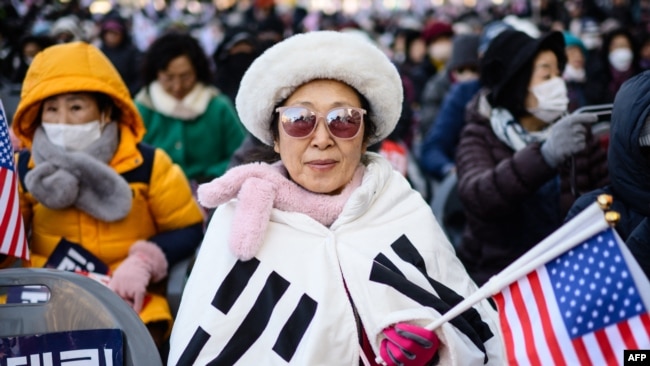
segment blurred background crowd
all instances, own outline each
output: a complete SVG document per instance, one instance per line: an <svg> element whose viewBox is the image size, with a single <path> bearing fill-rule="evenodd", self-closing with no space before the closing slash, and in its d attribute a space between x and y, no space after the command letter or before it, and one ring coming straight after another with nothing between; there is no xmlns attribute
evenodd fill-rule
<svg viewBox="0 0 650 366"><path fill-rule="evenodd" d="M527 148L502 144L493 123L501 121L506 128L511 121L480 117L481 88L495 92L489 102L523 120L530 119L523 98L533 92L534 83L543 84L537 101L543 104L566 90L569 114L591 106L610 107L623 83L650 68L650 0L305 0L212 0L131 0L0 0L0 98L11 121L18 105L27 71L38 53L55 44L81 41L94 45L106 55L124 81L144 124L142 141L164 150L195 187L222 175L229 167L256 159L261 144L244 130L234 107L240 81L251 63L268 48L291 35L316 30L335 30L355 33L375 43L387 54L400 73L404 94L401 117L393 133L369 149L383 154L432 205L433 210L454 245L460 242L448 229L454 224L436 210L436 197L454 196L442 188L447 177L455 177L457 162L460 192L464 203L476 203L458 209L474 223L474 231L466 231L465 242L504 243L503 236L526 245L493 252L494 256L508 262L561 225L565 212L547 204L560 196L559 176L571 185L571 200L563 203L568 207L581 194L606 184L605 154L610 136L592 127L597 143L585 151L587 164L573 156L580 151L567 150L562 127L587 121L568 119L544 139L555 140L556 149L540 153L540 141L526 141ZM555 72L536 80L538 56L548 56L552 50ZM560 117L558 113L547 120L535 114L536 122L547 122L530 130L532 136ZM489 51L492 40L507 29L519 32L504 35ZM490 135L484 150L477 150L483 137ZM481 257L466 249L464 260ZM80 53L70 55L70 65L76 65ZM466 116L466 109L476 111L474 121ZM466 125L470 126L462 144L461 132ZM14 140L15 150L29 148ZM479 195L500 199L495 202L480 199ZM486 156L495 160L477 167ZM518 131L522 141L529 133ZM542 226L539 219L553 218ZM520 228L522 238L512 233ZM203 212L206 223L211 212ZM512 36L521 46L507 40ZM488 277L476 277L479 284ZM497 60L500 67L489 69Z"/></svg>
<svg viewBox="0 0 650 366"><path fill-rule="evenodd" d="M650 67L650 0L472 0L382 1L341 0L337 1L255 0L246 1L218 0L211 2L179 0L124 1L86 0L1 0L0 5L0 81L3 101L10 117L19 99L20 85L35 54L52 44L81 40L97 45L114 64L134 97L146 82L142 56L157 38L168 32L187 33L198 41L209 61L209 81L233 101L242 75L254 58L267 47L292 34L313 30L332 29L360 32L376 42L392 59L402 73L405 89L405 101L402 119L391 140L398 145L384 146L386 153L398 169L406 173L408 166L405 154L412 154L412 160L419 160L421 144L436 122L445 97L452 84L478 78L479 56L498 27L489 25L504 24L535 37L552 30L564 31L568 61L563 75L569 90L571 111L583 106L612 102L617 89L624 80ZM440 179L449 171L452 163L421 163L425 175Z"/></svg>
<svg viewBox="0 0 650 366"><path fill-rule="evenodd" d="M252 61L267 48L293 34L315 30L337 30L357 33L376 43L392 60L402 76L404 95L402 116L393 134L372 149L380 152L431 202L436 184L455 171L455 156L464 122L464 107L479 88L481 58L492 39L504 29L515 29L537 39L553 30L563 32L567 61L562 73L569 97L568 113L587 106L611 104L623 81L650 68L650 0L347 0L329 1L307 0L167 0L0 0L0 96L10 121L20 98L22 82L35 54L54 44L81 40L97 46L115 66L144 117L148 132L145 141L166 150L191 179L199 183L222 174L226 167L241 163L250 158L250 151L259 145L251 136L244 138L241 130L227 133L231 142L221 154L220 163L209 173L203 165L183 163L183 155L194 153L199 161L204 151L195 147L186 149L187 143L196 146L188 136L184 142L174 138L168 122L157 127L155 116L172 116L177 122L202 116L205 120L236 121L233 106L241 78ZM185 85L169 83L163 86L167 94L181 101L198 84L212 88L205 93L219 93L219 107L200 106L200 112L166 111L152 105L162 71L179 74L170 68L170 61L184 54L194 75ZM154 43L170 33L191 37L188 47L181 47L188 39L171 37L152 49Z"/></svg>
<svg viewBox="0 0 650 366"><path fill-rule="evenodd" d="M10 121L19 101L23 78L35 54L54 44L81 40L95 45L108 57L124 80L145 121L147 129L146 142L166 150L196 185L222 174L226 168L254 159L252 152L261 144L238 127L223 134L225 140L216 165L206 161L200 140L208 130L225 128L219 126L196 128L196 136L178 132L187 128L182 121L199 118L206 126L217 120L225 126L238 125L233 106L241 78L252 61L267 48L293 34L315 30L335 30L359 33L383 49L399 70L405 88L402 114L396 129L386 140L370 148L386 156L396 169L403 173L428 202L432 202L437 186L456 171L455 157L465 119L465 106L481 87L480 76L481 59L492 39L505 29L518 30L537 40L552 31L563 32L567 61L561 75L567 86L569 114L584 107L610 105L624 81L650 68L650 0L345 0L329 1L307 0L138 0L0 0L0 96ZM171 111L159 106L167 100L160 95L182 100L192 110ZM198 83L202 93L217 101L198 106L192 104ZM179 57L184 60L178 70L172 67L172 61ZM608 136L599 136L606 150ZM171 75L165 84L160 72ZM183 82L185 69L193 75ZM168 37L170 33L190 38ZM177 83L170 78L175 75L181 77ZM159 93L161 84L166 93Z"/></svg>

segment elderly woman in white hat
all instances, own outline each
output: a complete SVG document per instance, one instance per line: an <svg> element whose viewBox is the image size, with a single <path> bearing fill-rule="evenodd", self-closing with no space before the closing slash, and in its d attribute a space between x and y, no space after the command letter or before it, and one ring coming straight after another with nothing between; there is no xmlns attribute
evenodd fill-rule
<svg viewBox="0 0 650 366"><path fill-rule="evenodd" d="M402 85L397 71L382 51L360 35L323 31L295 35L277 44L258 57L244 75L236 100L237 110L247 130L278 153L280 159L273 163L250 163L230 169L225 175L199 187L198 196L203 206L216 208L186 287L171 339L170 364L313 365L427 365L437 362L448 365L504 364L495 311L484 300L457 318L431 331L426 326L476 289L424 200L384 158L365 149L386 137L395 127L402 106Z"/></svg>

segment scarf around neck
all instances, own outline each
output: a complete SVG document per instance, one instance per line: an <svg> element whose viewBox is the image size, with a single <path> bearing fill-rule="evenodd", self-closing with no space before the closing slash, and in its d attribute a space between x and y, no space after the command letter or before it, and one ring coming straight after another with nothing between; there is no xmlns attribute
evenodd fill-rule
<svg viewBox="0 0 650 366"><path fill-rule="evenodd" d="M149 87L149 92L152 104L155 109L161 113L169 116L183 120L192 120L203 114L206 110L210 101L217 93L215 89L204 85L200 82L197 82L191 91L181 101L175 98L166 92L158 81L153 81Z"/></svg>
<svg viewBox="0 0 650 366"><path fill-rule="evenodd" d="M47 137L42 127L38 127L35 133L32 148L32 156L36 166L25 175L25 186L29 191L40 203L49 208L59 210L71 207L75 207L97 219L108 222L120 221L130 212L132 201L131 189L125 179L112 169L108 164L117 149L119 139L117 122L111 122L105 126L100 138L82 151L67 151L63 148L52 143Z"/></svg>
<svg viewBox="0 0 650 366"><path fill-rule="evenodd" d="M236 197L239 201L232 222L229 244L232 252L241 260L248 260L254 257L262 244L273 208L285 211L303 213L327 227L331 226L339 216L353 191L360 186L366 168L362 163L356 169L352 179L338 195L332 195L310 192L289 179L286 169L280 161L272 165L264 163L254 163L243 165L230 169L222 176L199 186L197 192L198 200L204 207L214 208Z"/></svg>
<svg viewBox="0 0 650 366"><path fill-rule="evenodd" d="M492 108L490 114L490 123L493 131L498 138L516 152L524 148L532 143L545 141L550 129L546 127L543 131L530 132L526 131L520 123L516 121L510 112L503 108Z"/></svg>

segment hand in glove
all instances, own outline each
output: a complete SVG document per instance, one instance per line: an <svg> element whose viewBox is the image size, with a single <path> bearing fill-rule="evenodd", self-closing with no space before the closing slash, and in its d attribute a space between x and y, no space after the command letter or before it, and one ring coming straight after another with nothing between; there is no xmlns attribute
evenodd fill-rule
<svg viewBox="0 0 650 366"><path fill-rule="evenodd" d="M387 366L423 366L429 364L437 352L439 347L439 340L435 332L418 326L406 323L398 323L382 331L386 338L381 342L380 349L380 355Z"/></svg>
<svg viewBox="0 0 650 366"><path fill-rule="evenodd" d="M168 264L164 254L160 248L154 243L142 240L139 240L130 247L128 256L118 267L114 272L108 286L134 308L133 309L138 313L142 310L146 289L150 282L157 282L163 279L167 274Z"/></svg>
<svg viewBox="0 0 650 366"><path fill-rule="evenodd" d="M564 117L550 127L550 131L549 135L541 148L541 152L544 159L551 167L556 167L572 155L586 148L586 133L588 127L584 124L590 124L597 121L597 116L593 114L584 113L586 114L577 114Z"/></svg>

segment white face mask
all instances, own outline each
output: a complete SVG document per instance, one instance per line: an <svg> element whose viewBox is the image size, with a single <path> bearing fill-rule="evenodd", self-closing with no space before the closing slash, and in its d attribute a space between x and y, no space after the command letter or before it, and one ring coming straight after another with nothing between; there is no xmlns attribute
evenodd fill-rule
<svg viewBox="0 0 650 366"><path fill-rule="evenodd" d="M439 41L434 43L429 47L428 51L429 55L432 59L437 61L446 62L450 59L452 51L452 46L451 42L443 41Z"/></svg>
<svg viewBox="0 0 650 366"><path fill-rule="evenodd" d="M586 76L585 69L583 68L578 69L569 64L567 64L563 73L563 77L565 81L583 82L586 80Z"/></svg>
<svg viewBox="0 0 650 366"><path fill-rule="evenodd" d="M566 85L563 79L559 77L553 77L553 78L534 86L530 90L538 100L538 106L535 108L527 109L531 114L541 120L547 123L551 123L561 116L567 109L569 101L567 94L567 90Z"/></svg>
<svg viewBox="0 0 650 366"><path fill-rule="evenodd" d="M585 34L581 39L583 43L588 50L592 50L597 49L602 46L602 41L598 35L596 34Z"/></svg>
<svg viewBox="0 0 650 366"><path fill-rule="evenodd" d="M616 49L609 53L608 58L610 63L616 70L621 71L625 71L629 69L633 58L633 54L631 50L627 48L620 48Z"/></svg>
<svg viewBox="0 0 650 366"><path fill-rule="evenodd" d="M42 125L49 140L56 145L64 148L67 150L79 151L84 149L89 146L101 136L101 128L102 126L99 120L95 120L88 123L71 125L69 124L63 124L43 122Z"/></svg>

